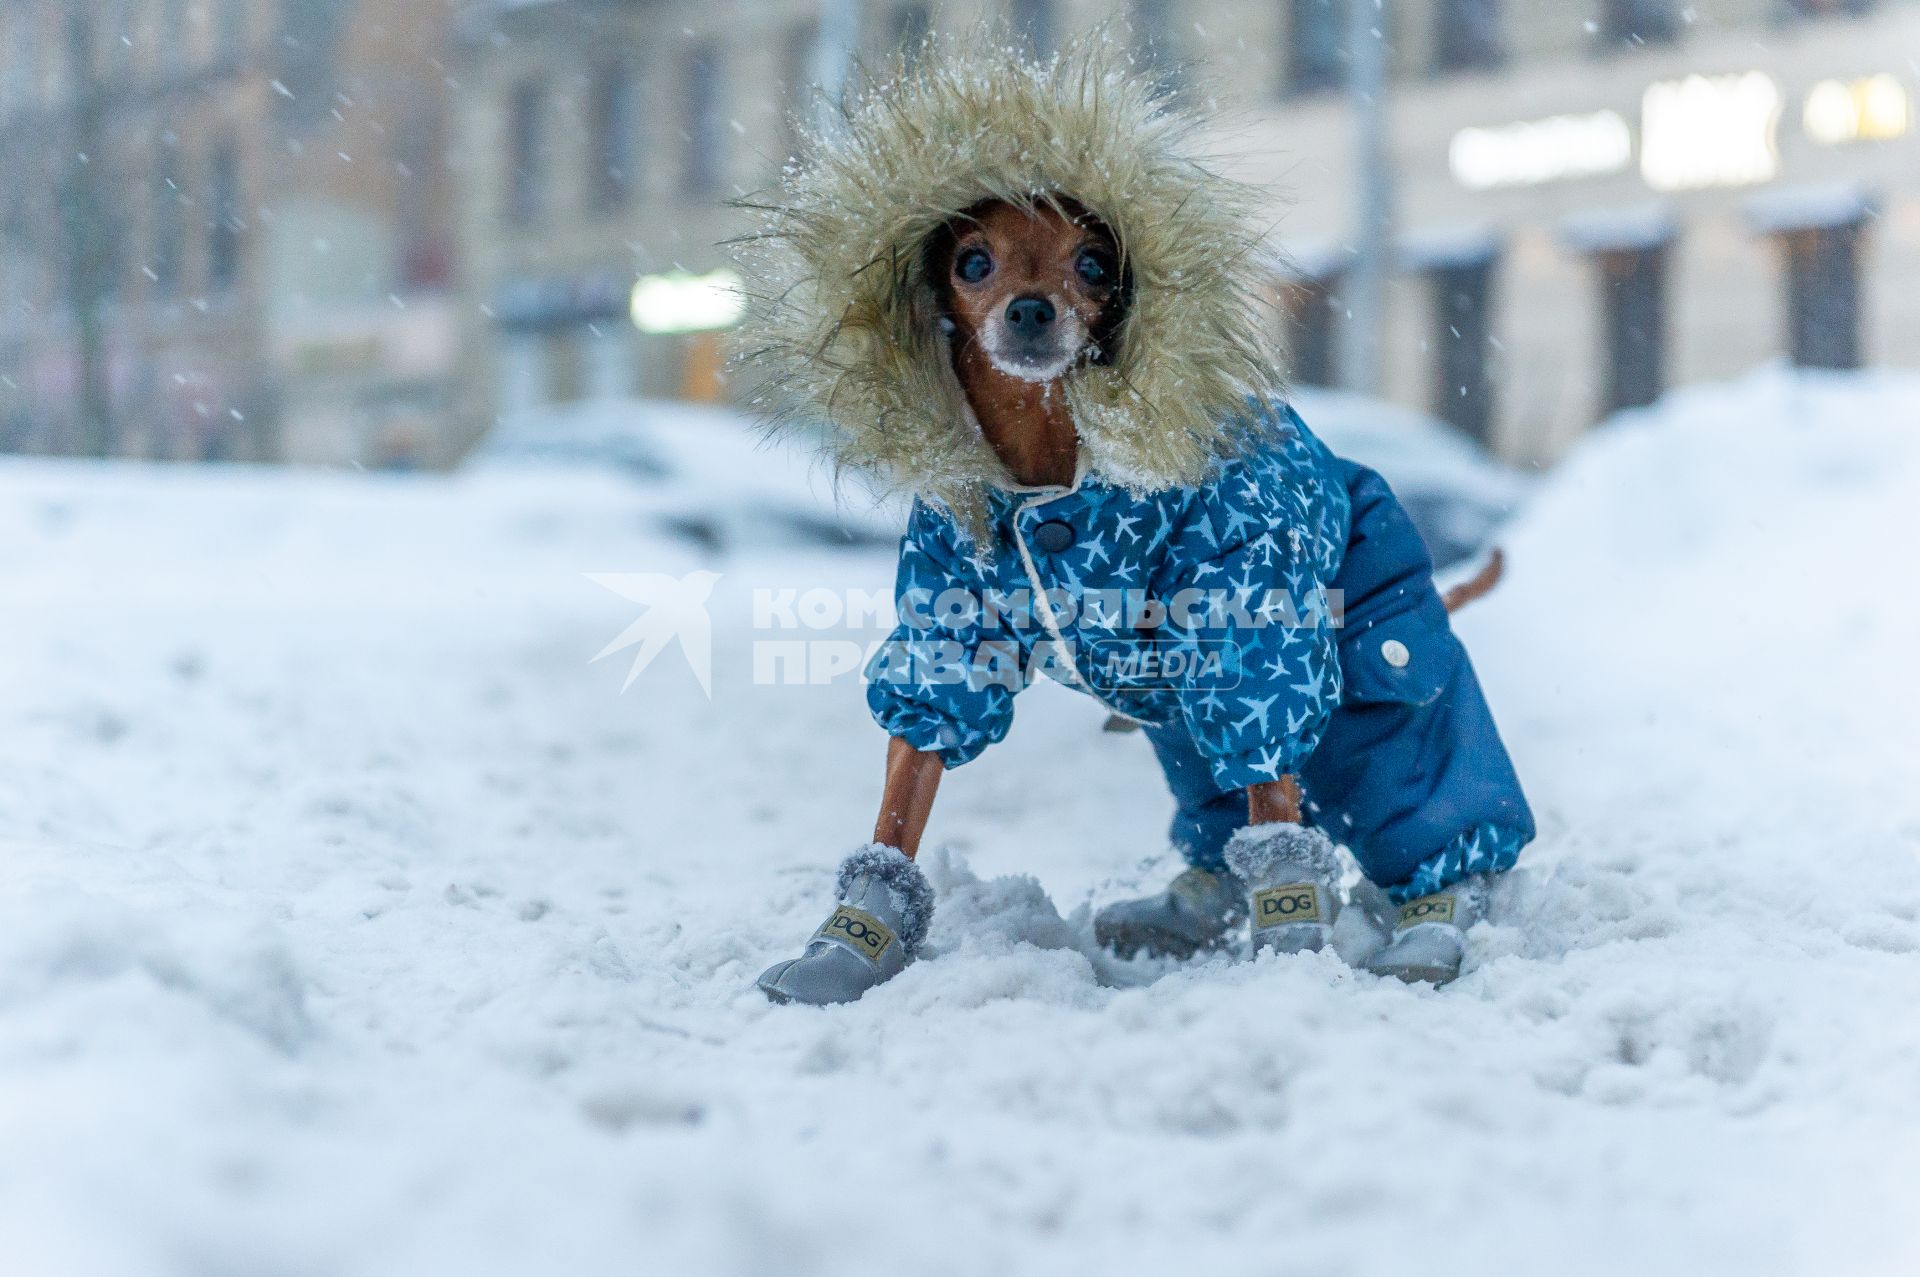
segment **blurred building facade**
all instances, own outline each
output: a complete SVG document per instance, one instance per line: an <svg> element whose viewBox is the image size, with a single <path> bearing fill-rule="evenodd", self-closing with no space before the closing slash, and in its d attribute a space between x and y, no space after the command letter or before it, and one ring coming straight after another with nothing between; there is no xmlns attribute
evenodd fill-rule
<svg viewBox="0 0 1920 1277"><path fill-rule="evenodd" d="M1920 80L1920 4L1910 0L1606 0L1605 4L1458 0L1416 5L1390 1L1395 73L1388 118L1398 226L1385 321L1385 394L1433 411L1517 462L1550 463L1596 420L1690 382L1724 379L1774 359L1813 368L1920 364L1920 144L1913 107ZM1285 47L1274 110L1236 137L1250 179L1292 192L1291 207L1276 206L1277 237L1293 261L1287 293L1297 377L1333 381L1345 328L1341 289L1354 214L1351 110L1341 95L1345 53L1327 0L1246 7L1276 20L1268 30L1243 26L1243 38Z"/></svg>
<svg viewBox="0 0 1920 1277"><path fill-rule="evenodd" d="M0 449L189 459L230 458L389 466L450 459L449 396L455 363L453 194L444 157L452 85L444 65L455 10L447 0L9 0L0 7L0 157L11 180L0 198Z"/></svg>
<svg viewBox="0 0 1920 1277"><path fill-rule="evenodd" d="M365 464L449 463L503 414L597 397L723 397L724 240L751 228L725 201L773 182L837 48L875 60L931 31L1002 17L1037 54L1099 22L1120 19L1146 72L1180 84L1192 63L1228 109L1218 149L1272 196L1272 282L1296 380L1332 383L1343 366L1356 213L1348 0L0 0L0 155L12 180L0 199L0 448ZM1920 135L1914 127L1920 0L1383 0L1392 61L1386 117L1396 208L1377 392L1436 413L1515 461L1548 462L1607 412L1777 358L1817 367L1920 362Z"/></svg>
<svg viewBox="0 0 1920 1277"><path fill-rule="evenodd" d="M1383 394L1436 413L1514 461L1547 463L1595 420L1688 381L1725 377L1774 358L1829 368L1870 361L1920 364L1920 173L1912 101L1920 71L1920 0L1386 0L1392 68L1388 117L1397 224L1384 317ZM461 222L467 272L464 409L473 419L581 397L635 394L705 398L722 393L713 335L646 335L629 320L634 281L676 272L699 277L726 264L717 242L746 228L720 201L768 184L791 149L788 113L805 105L833 0L504 0L469 30L461 103L461 167L470 184ZM870 59L930 28L961 28L990 13L1007 19L1041 53L1072 31L1120 17L1150 72L1178 80L1192 63L1235 112L1220 141L1244 176L1274 192L1275 290L1297 380L1334 382L1348 318L1341 294L1355 217L1347 0L870 0L858 5L858 51Z"/></svg>

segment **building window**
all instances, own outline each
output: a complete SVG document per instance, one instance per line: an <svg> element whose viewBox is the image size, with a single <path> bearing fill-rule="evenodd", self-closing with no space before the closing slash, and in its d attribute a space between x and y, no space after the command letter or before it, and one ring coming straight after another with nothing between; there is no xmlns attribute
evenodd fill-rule
<svg viewBox="0 0 1920 1277"><path fill-rule="evenodd" d="M133 0L115 0L111 8L105 34L107 66L114 75L124 75L132 70L135 50L140 36L137 10Z"/></svg>
<svg viewBox="0 0 1920 1277"><path fill-rule="evenodd" d="M177 160L170 151L163 157L155 174L153 186L153 221L149 267L156 294L163 298L176 296L182 283L185 229L183 196Z"/></svg>
<svg viewBox="0 0 1920 1277"><path fill-rule="evenodd" d="M709 196L718 192L724 168L722 102L720 51L717 42L706 41L692 47L685 62L683 100L686 106L685 149L683 157L683 183L686 193L693 196Z"/></svg>
<svg viewBox="0 0 1920 1277"><path fill-rule="evenodd" d="M389 124L392 152L397 174L403 179L397 220L402 256L402 282L408 291L446 288L452 281L452 259L434 190L444 151L442 119L433 103L424 100L404 107L398 120Z"/></svg>
<svg viewBox="0 0 1920 1277"><path fill-rule="evenodd" d="M1009 9L1010 26L1022 43L1027 54L1036 59L1050 58L1055 51L1057 38L1053 0L1010 0Z"/></svg>
<svg viewBox="0 0 1920 1277"><path fill-rule="evenodd" d="M1178 41L1174 29L1176 0L1132 0L1129 13L1137 60L1165 87L1174 87L1180 58Z"/></svg>
<svg viewBox="0 0 1920 1277"><path fill-rule="evenodd" d="M209 167L207 265L209 291L224 293L232 289L239 277L242 222L239 157L237 147L231 139L223 139L215 147Z"/></svg>
<svg viewBox="0 0 1920 1277"><path fill-rule="evenodd" d="M1861 366L1859 250L1864 224L1858 221L1834 226L1789 230L1780 236L1787 267L1788 350L1793 365L1806 368L1849 369Z"/></svg>
<svg viewBox="0 0 1920 1277"><path fill-rule="evenodd" d="M1338 296L1339 276L1331 275L1318 278L1289 281L1282 292L1287 323L1288 373L1291 380L1300 385L1327 387L1337 385L1339 378L1337 334L1343 306Z"/></svg>
<svg viewBox="0 0 1920 1277"><path fill-rule="evenodd" d="M1286 91L1294 93L1316 92L1338 87L1346 81L1349 60L1345 37L1346 0L1289 0L1290 18L1286 56Z"/></svg>
<svg viewBox="0 0 1920 1277"><path fill-rule="evenodd" d="M92 86L98 80L98 41L92 15L84 9L76 9L67 14L64 21L68 75L77 91L85 91L81 86Z"/></svg>
<svg viewBox="0 0 1920 1277"><path fill-rule="evenodd" d="M891 14L889 36L892 47L900 53L911 66L916 61L932 29L931 10L925 3L909 3L897 6Z"/></svg>
<svg viewBox="0 0 1920 1277"><path fill-rule="evenodd" d="M634 189L634 137L637 103L632 71L623 63L611 63L600 68L595 74L589 93L588 143L589 149L589 198L591 206L601 211L612 211L626 205Z"/></svg>
<svg viewBox="0 0 1920 1277"><path fill-rule="evenodd" d="M171 70L180 70L188 64L190 35L186 0L163 0L160 30L158 34L158 49L161 65Z"/></svg>
<svg viewBox="0 0 1920 1277"><path fill-rule="evenodd" d="M248 39L246 0L217 0L214 36L216 55L222 62L231 66L243 61Z"/></svg>
<svg viewBox="0 0 1920 1277"><path fill-rule="evenodd" d="M1439 71L1461 71L1495 68L1504 61L1505 51L1502 29L1500 0L1443 0L1436 8L1436 40L1434 52L1434 66Z"/></svg>
<svg viewBox="0 0 1920 1277"><path fill-rule="evenodd" d="M1604 316L1606 370L1601 415L1651 404L1665 391L1666 317L1666 288L1669 248L1663 244L1640 248L1607 250L1594 254L1599 273Z"/></svg>
<svg viewBox="0 0 1920 1277"><path fill-rule="evenodd" d="M1493 382L1489 355L1492 333L1492 297L1497 257L1488 257L1436 267L1429 274L1434 322L1434 379L1432 400L1434 413L1483 444L1490 444L1493 421Z"/></svg>
<svg viewBox="0 0 1920 1277"><path fill-rule="evenodd" d="M505 213L508 220L517 225L529 225L539 218L544 206L547 151L545 135L547 102L544 85L527 79L515 85L510 93L508 115L508 164Z"/></svg>
<svg viewBox="0 0 1920 1277"><path fill-rule="evenodd" d="M1676 0L1604 0L1600 38L1605 44L1635 46L1672 43L1679 37L1680 23Z"/></svg>
<svg viewBox="0 0 1920 1277"><path fill-rule="evenodd" d="M813 121L816 105L814 98L814 69L818 32L817 24L803 20L789 27L785 36L782 59L788 130L786 145L788 156L797 156L802 148L802 143Z"/></svg>

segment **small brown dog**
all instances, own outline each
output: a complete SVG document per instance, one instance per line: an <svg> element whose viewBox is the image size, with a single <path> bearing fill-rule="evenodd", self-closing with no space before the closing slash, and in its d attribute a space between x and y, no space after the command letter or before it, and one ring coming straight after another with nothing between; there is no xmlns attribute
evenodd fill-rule
<svg viewBox="0 0 1920 1277"><path fill-rule="evenodd" d="M1026 208L996 200L977 206L929 244L929 276L944 281L955 371L985 438L1013 478L1022 485L1068 487L1075 479L1079 447L1072 416L1059 380L1082 360L1098 361L1124 322L1128 284L1124 262L1107 227L1069 201L1047 201ZM927 824L943 768L938 754L919 751L897 737L890 739L883 796L873 841L914 857ZM1292 776L1248 789L1252 822L1300 820L1301 793Z"/></svg>
<svg viewBox="0 0 1920 1277"><path fill-rule="evenodd" d="M1058 200L1020 206L996 200L976 206L928 243L928 276L942 282L954 367L982 433L1012 477L1022 485L1067 487L1074 482L1080 445L1060 379L1081 361L1102 361L1124 323L1129 284L1124 260L1108 228L1070 200ZM882 802L873 840L914 857L925 829L943 769L938 755L916 750L897 737L890 740ZM1300 821L1302 792L1292 776L1248 788L1250 822ZM1492 590L1504 571L1497 549L1481 572L1443 595L1449 613Z"/></svg>
<svg viewBox="0 0 1920 1277"><path fill-rule="evenodd" d="M867 705L891 741L875 839L841 861L833 911L799 955L768 967L757 984L774 1002L845 1003L898 974L922 951L935 904L933 883L914 862L941 777L1006 737L1018 691L1042 671L1149 728L1176 810L1168 836L1191 866L1162 893L1106 906L1094 920L1094 939L1114 953L1188 954L1228 944L1243 923L1247 952L1310 953L1330 944L1343 861L1326 828L1302 822L1300 773L1368 880L1419 908L1367 964L1373 973L1442 983L1457 974L1485 879L1508 868L1534 833L1522 791L1444 608L1486 588L1495 569L1443 601L1416 530L1382 478L1333 454L1287 404L1252 217L1264 197L1226 177L1192 144L1214 133L1196 98L1164 94L1100 37L1042 65L1020 61L992 32L934 51L857 100L807 148L742 249L753 283L744 359L765 375L756 398L776 423L825 436L837 459L916 494L899 556L900 623L868 664Z"/></svg>

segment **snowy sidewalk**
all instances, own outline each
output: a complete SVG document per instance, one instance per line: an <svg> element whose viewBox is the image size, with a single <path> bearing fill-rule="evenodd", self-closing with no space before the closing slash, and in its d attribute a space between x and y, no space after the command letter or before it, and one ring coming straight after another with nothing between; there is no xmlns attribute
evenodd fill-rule
<svg viewBox="0 0 1920 1277"><path fill-rule="evenodd" d="M1507 537L1511 580L1461 622L1543 826L1461 983L1441 993L1380 984L1335 957L1122 968L1089 953L1086 906L1171 874L1159 841L1168 806L1143 740L1102 734L1092 706L1047 685L1024 694L1012 738L947 780L934 818L935 956L851 1008L770 1008L749 983L823 915L833 862L869 830L882 746L855 688L751 687L745 623L754 584L885 588L892 559L874 551L757 552L711 561L643 526L625 485L582 475L405 480L17 463L0 466L0 1271L10 1274L362 1275L674 1273L1912 1273L1920 1257L1905 1211L1920 1183L1920 608L1910 556L1920 498L1920 379L1793 380L1773 373L1675 398L1590 440ZM721 571L713 703L671 653L620 697L625 661L587 662L633 615L585 573Z"/></svg>

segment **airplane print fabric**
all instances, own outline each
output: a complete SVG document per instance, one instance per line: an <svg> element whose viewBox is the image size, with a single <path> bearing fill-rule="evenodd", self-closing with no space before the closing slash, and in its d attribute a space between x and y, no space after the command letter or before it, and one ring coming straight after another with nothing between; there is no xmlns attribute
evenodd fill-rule
<svg viewBox="0 0 1920 1277"><path fill-rule="evenodd" d="M1261 405L1273 443L1220 462L1208 484L1140 493L1084 473L1072 488L994 492L989 502L988 543L977 542L937 503L917 502L901 550L896 588L899 624L868 665L868 705L886 732L959 767L1008 734L1017 692L1041 672L1086 693L1157 734L1180 733L1205 765L1206 779L1168 777L1182 809L1174 828L1193 827L1199 810L1234 810L1215 799L1288 774L1304 779L1310 817L1352 848L1368 876L1398 895L1509 867L1534 832L1530 813L1471 668L1432 586L1430 561L1404 512L1377 474L1332 455L1287 405ZM1196 864L1217 858L1218 847L1175 837ZM1232 827L1209 815L1205 826L1226 838Z"/></svg>

